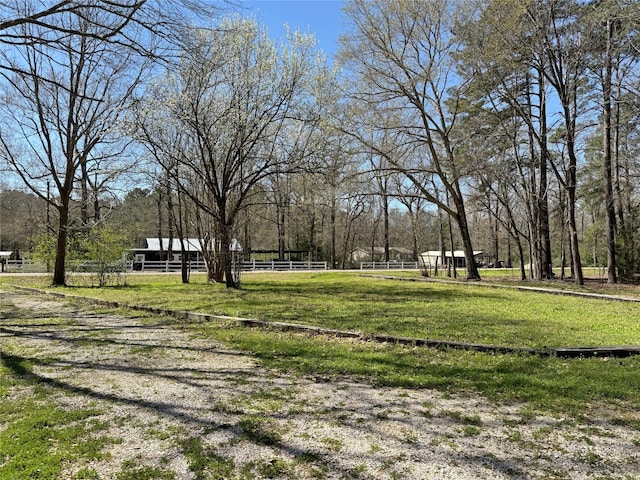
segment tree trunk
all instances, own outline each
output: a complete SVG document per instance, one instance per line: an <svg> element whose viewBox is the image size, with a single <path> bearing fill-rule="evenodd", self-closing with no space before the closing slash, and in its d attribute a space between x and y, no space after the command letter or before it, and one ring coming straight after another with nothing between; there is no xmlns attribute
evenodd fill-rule
<svg viewBox="0 0 640 480"><path fill-rule="evenodd" d="M451 216L448 216L449 240L449 245L451 253L451 258L447 272L449 278L452 274L454 279L458 277L456 264L455 257L455 248ZM456 219L458 225L460 220Z"/></svg>
<svg viewBox="0 0 640 480"><path fill-rule="evenodd" d="M607 269L608 283L617 283L616 268L616 247L615 243L616 231L616 219L613 188L612 147L611 142L612 138L611 121L612 83L612 65L611 52L612 30L612 21L609 19L606 26L607 30L607 41L604 70L603 85L603 114L602 118L603 128L603 162L605 185L605 206L607 250Z"/></svg>
<svg viewBox="0 0 640 480"><path fill-rule="evenodd" d="M219 242L217 238L216 240L218 243L218 252L219 270L224 276L226 287L235 289L239 288L239 281L234 277L232 253L230 249L232 239L231 236L232 226L229 224L221 222L218 228ZM218 281L222 281L221 277Z"/></svg>
<svg viewBox="0 0 640 480"><path fill-rule="evenodd" d="M499 265L499 227L499 201L497 198L495 215L493 218L492 234L493 246L494 263L497 268ZM491 208L491 200L489 196L489 208Z"/></svg>
<svg viewBox="0 0 640 480"><path fill-rule="evenodd" d="M285 249L286 245L285 232L285 210L282 205L278 204L276 208L277 219L278 241L278 261L285 261Z"/></svg>
<svg viewBox="0 0 640 480"><path fill-rule="evenodd" d="M413 256L412 257L414 261L419 261L419 255L420 253L418 247L418 215L419 209L417 206L415 214L411 208L409 208L409 213L411 222L412 230L412 252Z"/></svg>
<svg viewBox="0 0 640 480"><path fill-rule="evenodd" d="M464 251L467 275L466 280L481 280L480 276L473 252L473 248L468 223L465 207L461 194L452 195L456 211L455 219L458 225L460 232ZM456 185L458 191L460 191L459 186Z"/></svg>
<svg viewBox="0 0 640 480"><path fill-rule="evenodd" d="M522 243L519 236L517 235L516 234L515 239L518 251L518 253L520 264L520 279L523 281L527 279L526 271L525 266L525 261L523 248Z"/></svg>
<svg viewBox="0 0 640 480"><path fill-rule="evenodd" d="M553 275L552 267L551 240L549 220L548 197L548 169L549 155L547 141L548 130L547 126L546 89L546 85L543 72L539 70L538 74L540 98L540 160L538 194L537 202L538 222L538 236L540 243L540 257L541 265L540 275L542 279L551 279Z"/></svg>
<svg viewBox="0 0 640 480"><path fill-rule="evenodd" d="M621 183L622 169L620 151L620 121L621 109L620 102L615 101L614 106L615 118L613 132L613 144L612 151L614 166L614 183L616 210L617 212L618 227L621 231L625 229L625 202L623 198L623 189ZM621 93L619 87L617 94L620 97ZM627 204L627 212L631 210Z"/></svg>
<svg viewBox="0 0 640 480"><path fill-rule="evenodd" d="M535 159L542 163L541 157L543 148L542 142L538 142L540 149L539 153L536 149L536 134L534 130L533 121L529 120L527 123L528 142L529 154L531 158L531 164L528 168L530 178L527 182L527 174L520 173L522 183L526 186L528 201L528 206L529 256L529 265L530 275L532 279L542 279L542 266L544 262L543 257L541 236L543 231L541 224L541 207L540 196L538 192L538 188L543 187L542 182L538 186L538 177L535 166L536 164ZM533 119L533 103L531 89L532 81L527 73L527 106L527 115L529 119ZM544 123L540 128L544 131Z"/></svg>
<svg viewBox="0 0 640 480"><path fill-rule="evenodd" d="M350 240L351 234L352 221L348 217L346 221L344 236L343 239L343 245L341 263L341 269L346 269L346 263L348 255L351 238Z"/></svg>
<svg viewBox="0 0 640 480"><path fill-rule="evenodd" d="M233 272L233 265L231 252L229 248L229 243L221 245L221 256L224 267L225 281L226 287L235 289L240 288L234 277Z"/></svg>
<svg viewBox="0 0 640 480"><path fill-rule="evenodd" d="M466 215L464 211L456 217L460 231L462 239L465 258L467 275L466 280L481 280L481 276L480 276L473 252L473 248L472 244Z"/></svg>
<svg viewBox="0 0 640 480"><path fill-rule="evenodd" d="M178 188L176 192L177 206L177 218L175 213L172 215L173 221L176 227L177 233L180 240L181 254L181 280L183 284L188 284L190 281L190 252L187 251L185 245L185 240L188 236L185 230L185 225L188 225L188 220L186 219L187 213L183 204L183 198Z"/></svg>
<svg viewBox="0 0 640 480"><path fill-rule="evenodd" d="M166 257L167 262L171 262L173 259L173 250L174 228L174 209L170 184L170 180L167 174L166 183L167 209L167 225L168 235L167 258Z"/></svg>
<svg viewBox="0 0 640 480"><path fill-rule="evenodd" d="M442 216L442 210L438 205L439 234L439 243L440 257L442 260L442 267L444 268L446 264L446 250L444 236L444 224ZM437 277L439 273L438 265L436 261L436 264L434 274Z"/></svg>
<svg viewBox="0 0 640 480"><path fill-rule="evenodd" d="M330 246L330 268L333 269L336 267L336 262L337 258L336 251L336 242L337 238L336 225L336 194L335 189L332 185L331 190L331 196L330 219L330 231L331 235Z"/></svg>
<svg viewBox="0 0 640 480"><path fill-rule="evenodd" d="M575 210L575 201L576 196L575 191L575 186L567 187L568 204L568 213L569 233L572 274L574 278L574 282L578 285L584 285L584 280L579 249L579 243L577 225Z"/></svg>
<svg viewBox="0 0 640 480"><path fill-rule="evenodd" d="M81 163L81 179L80 183L81 195L81 202L80 209L81 223L82 227L87 227L89 224L89 198L88 185L89 181L88 176L86 161L82 160Z"/></svg>
<svg viewBox="0 0 640 480"><path fill-rule="evenodd" d="M577 158L575 152L575 144L574 137L575 129L571 128L567 130L567 147L569 158L569 165L567 179L567 197L568 203L567 207L569 226L572 273L574 277L574 282L579 285L584 285L584 280L581 262L576 215L576 199L577 177ZM567 113L565 113L566 118L570 118Z"/></svg>
<svg viewBox="0 0 640 480"><path fill-rule="evenodd" d="M161 190L162 189L158 188L157 211L157 236L159 243L159 260L163 260L164 254L164 248L162 240L163 238L163 231L162 208L162 195Z"/></svg>
<svg viewBox="0 0 640 480"><path fill-rule="evenodd" d="M59 225L57 234L56 253L53 277L52 282L53 286L66 286L65 276L66 277L65 265L66 259L66 251L68 231L69 202L68 197L63 199L62 204L59 208Z"/></svg>
<svg viewBox="0 0 640 480"><path fill-rule="evenodd" d="M385 191L383 194L382 198L383 212L383 224L384 258L385 263L390 261L390 255L389 232L389 205L388 198Z"/></svg>
<svg viewBox="0 0 640 480"><path fill-rule="evenodd" d="M99 198L99 193L97 188L97 186L93 192L94 198L93 197L94 203L94 223L96 224L100 223L101 219L101 210Z"/></svg>
<svg viewBox="0 0 640 480"><path fill-rule="evenodd" d="M190 262L188 257L190 253L186 249L184 243L184 239L181 239L181 282L184 284L188 284L190 281Z"/></svg>
<svg viewBox="0 0 640 480"><path fill-rule="evenodd" d="M308 257L309 255L308 261L311 262L315 258L316 254L315 235L316 237L316 217L315 213L312 213L309 220L309 229L308 236L309 234L308 245L308 252L309 250Z"/></svg>

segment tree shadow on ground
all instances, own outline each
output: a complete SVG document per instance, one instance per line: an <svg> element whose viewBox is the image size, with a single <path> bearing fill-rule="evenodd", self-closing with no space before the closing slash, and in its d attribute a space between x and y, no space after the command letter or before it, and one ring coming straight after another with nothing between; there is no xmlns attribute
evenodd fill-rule
<svg viewBox="0 0 640 480"><path fill-rule="evenodd" d="M307 447L297 439L286 436L262 436L247 428L246 420L254 415L266 421L299 425L302 434L311 419L320 424L318 430L323 431L322 424L335 422L338 417L347 438L383 438L389 435L370 406L380 399L365 388L357 392L359 408L355 409L343 406L326 409L316 407L326 398L314 398L310 404L291 397L291 393L277 387L279 380L285 385L294 385L287 379L274 379L274 374L256 368L251 363L245 368L234 368L224 359L244 355L216 345L210 347L177 345L132 340L133 333L153 335L159 329L172 330L165 325L143 325L121 320L111 326L103 324L97 327L83 323L76 317L56 325L40 321L47 316L40 313L34 322L16 322L6 317L1 321L0 338L13 340L10 348L0 348L0 362L10 374L32 385L45 386L66 397L77 396L114 406L123 405L145 410L161 418L168 418L202 432L224 430L239 442L263 443L263 438L271 438L268 446L275 452L294 458L306 458L310 464L346 478L358 478L349 465L355 461L365 464L387 465L389 476L393 471L393 464L402 462L387 451L356 452L346 463L343 453L335 451L324 438ZM183 403L180 399L160 399L151 395L140 398L122 389L109 389L109 382L126 375L131 377L136 384L175 384L181 389L208 389L213 403L194 406ZM187 367L160 364L173 351L193 356L215 354L220 363L211 366ZM128 356L129 361L120 363L102 357L110 348L150 349L152 358L138 364L135 353ZM420 455L420 445L404 440L400 431L394 441L403 443L406 457L413 458ZM268 391L275 400L282 400L281 407L265 411L255 406ZM216 421L212 412L217 409L216 399L227 406L221 421ZM442 423L425 426L420 435L436 435ZM411 422L406 418L396 418L394 422L410 428ZM42 345L47 341L50 348L28 349L29 345ZM471 456L465 455L455 462L477 461ZM224 385L224 396L219 398L216 388ZM77 359L84 350L88 359ZM487 459L479 458L477 462L486 463ZM153 364L157 354L159 364ZM505 465L506 470L517 465ZM20 353L21 344L27 348Z"/></svg>
<svg viewBox="0 0 640 480"><path fill-rule="evenodd" d="M381 397L381 390L372 389L367 383L349 384L350 400L344 396L342 379L331 378L311 395L300 399L299 382L319 383L308 379L279 374L256 366L251 360L237 367L233 360L246 355L225 348L218 344L203 345L204 339L193 340L184 345L170 342L172 332L186 337L185 333L164 324L138 324L125 317L108 316L109 322L96 315L82 319L81 312L56 326L40 321L46 317L41 314L32 324L9 318L0 321L0 339L11 339L14 343L0 350L1 362L11 374L32 384L45 386L64 396L77 396L114 406L124 405L147 411L162 419L170 419L197 431L204 439L210 432L223 431L237 443L245 442L267 446L273 454L306 459L313 465L345 478L360 478L349 465L360 463L387 467L378 473L392 477L395 467L407 462L419 465L425 453L476 470L518 478L524 467L509 451L499 455L465 448L469 439L458 439L456 448L429 444L427 439L441 439L444 432L464 428L464 423L452 416L436 412L432 418L423 417L418 423L405 412L416 409L412 398ZM453 365L425 363L424 368L430 369L434 387L447 391L451 379L477 379L484 382L503 373L518 373L517 382L532 382L518 388L536 385L535 370L541 367L539 359L531 358L530 368L523 372L508 372L510 363ZM152 389L135 392L111 385L126 376L136 385L164 386L175 385L177 391L192 392L198 389L205 390L207 400L194 405L188 399L155 395ZM374 382L377 369L402 370L412 358L396 355L370 359L368 374ZM339 440L346 442L352 439L365 439L372 447L355 452L339 449ZM297 435L269 435L259 429L294 424ZM401 446L402 458L391 450L374 448L373 438L390 440ZM341 438L329 438L328 425L339 424ZM178 364L182 354L197 360L191 367ZM127 352L116 360L108 355L112 348ZM501 426L484 422L481 428L493 432ZM49 344L49 350L40 348L19 350L23 346ZM462 398L457 407L464 410L466 400ZM259 419L257 430L251 427L253 419ZM280 359L285 363L299 361L295 358ZM504 383L504 388L513 388L515 384ZM302 435L310 436L304 443L300 441Z"/></svg>

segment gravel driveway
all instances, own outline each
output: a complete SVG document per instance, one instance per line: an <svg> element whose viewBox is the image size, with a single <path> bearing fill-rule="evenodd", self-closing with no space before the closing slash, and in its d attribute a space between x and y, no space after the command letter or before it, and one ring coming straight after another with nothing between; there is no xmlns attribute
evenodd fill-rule
<svg viewBox="0 0 640 480"><path fill-rule="evenodd" d="M247 355L169 325L140 318L119 316L45 297L3 291L0 301L30 312L34 322L12 321L11 314L0 320L0 348L23 352L30 358L50 358L47 363L35 368L35 373L56 387L55 401L65 408L96 407L110 426L106 434L122 441L109 444L107 458L88 465L103 479L122 478L123 464L147 465L173 473L175 479L218 478L352 479L504 479L593 478L640 479L640 431L610 421L604 412L593 412L590 419L550 418L533 414L521 405L498 405L481 398L450 397L435 391L374 387L346 379L333 381L288 375L264 369ZM195 465L186 448L191 443L201 446L200 451L210 462L207 468ZM38 320L46 317L64 318L64 325L55 327ZM65 478L73 477L82 465L66 465ZM222 470L213 471L211 465L218 465Z"/></svg>

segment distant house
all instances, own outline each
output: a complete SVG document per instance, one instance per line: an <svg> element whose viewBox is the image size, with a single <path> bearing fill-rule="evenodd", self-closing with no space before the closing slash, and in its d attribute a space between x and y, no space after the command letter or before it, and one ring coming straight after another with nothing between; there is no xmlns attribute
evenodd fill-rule
<svg viewBox="0 0 640 480"><path fill-rule="evenodd" d="M367 261L370 259L371 253L372 252L359 247L353 250L350 255L352 261L355 262Z"/></svg>
<svg viewBox="0 0 640 480"><path fill-rule="evenodd" d="M454 259L456 268L466 268L466 261L464 251L460 250L455 250L452 255L451 251L445 251L445 262L443 260L441 251L433 250L424 252L419 255L421 263L426 267L434 268L436 265L440 267L451 263L452 258ZM474 259L485 253L482 251L473 251Z"/></svg>

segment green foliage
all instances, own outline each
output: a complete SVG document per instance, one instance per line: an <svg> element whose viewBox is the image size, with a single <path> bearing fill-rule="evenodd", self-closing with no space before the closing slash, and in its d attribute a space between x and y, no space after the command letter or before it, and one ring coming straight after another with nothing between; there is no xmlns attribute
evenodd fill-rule
<svg viewBox="0 0 640 480"><path fill-rule="evenodd" d="M596 266L606 266L607 262L607 248L605 232L605 228L602 222L595 222L585 229L584 236L584 241L582 245L583 257L586 263Z"/></svg>
<svg viewBox="0 0 640 480"><path fill-rule="evenodd" d="M161 198L160 191L151 191L139 188L132 188L125 196L122 202L116 206L108 218L107 223L113 230L120 233L135 242L138 238L142 239L148 237L157 236L158 223L158 203Z"/></svg>
<svg viewBox="0 0 640 480"><path fill-rule="evenodd" d="M18 190L4 189L4 184L0 188L0 217L1 221L0 236L0 250L9 250L18 251L22 254L32 249L32 238L46 230L46 202L34 194Z"/></svg>
<svg viewBox="0 0 640 480"><path fill-rule="evenodd" d="M115 274L124 272L123 255L130 246L130 242L125 234L120 233L108 226L97 226L87 231L72 230L69 235L66 248L67 252L66 259L70 268L75 271L92 273L92 285L105 286L111 283L122 284L124 276ZM47 271L50 271L56 257L56 249L57 237L50 233L41 233L32 238L34 245L33 258L47 265Z"/></svg>
<svg viewBox="0 0 640 480"><path fill-rule="evenodd" d="M110 284L121 285L125 280L124 271L125 273L124 256L130 244L126 236L107 226L96 226L84 234L75 236L73 242L69 242L72 247L73 257L76 262L75 270L92 273L91 279L93 284L102 287Z"/></svg>
<svg viewBox="0 0 640 480"><path fill-rule="evenodd" d="M84 243L85 258L89 260L94 260L104 264L120 261L123 253L129 245L126 237L107 226L93 227L89 232Z"/></svg>
<svg viewBox="0 0 640 480"><path fill-rule="evenodd" d="M47 265L47 271L50 271L51 267L55 261L56 253L56 244L57 240L56 236L48 232L39 233L32 237L32 242L34 246L32 254L34 259Z"/></svg>

